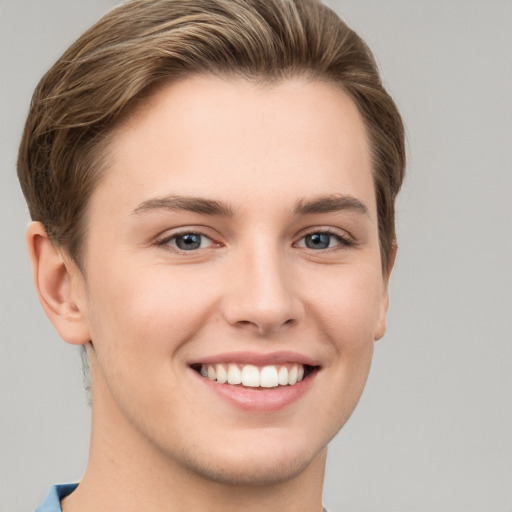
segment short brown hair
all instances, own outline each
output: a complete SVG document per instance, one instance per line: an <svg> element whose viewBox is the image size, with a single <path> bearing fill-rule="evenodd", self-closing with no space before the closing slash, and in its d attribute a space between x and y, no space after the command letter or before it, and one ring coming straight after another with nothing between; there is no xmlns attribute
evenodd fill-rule
<svg viewBox="0 0 512 512"><path fill-rule="evenodd" d="M79 38L42 78L34 93L19 152L18 175L32 218L43 223L49 236L56 245L64 247L79 266L87 225L87 204L101 173L101 160L115 124L137 98L159 84L197 73L229 74L255 80L277 80L296 75L305 75L337 84L354 100L365 123L372 151L382 265L386 272L395 237L394 202L403 180L405 165L404 132L402 121L395 104L383 87L374 58L364 41L331 10L317 0L132 0L111 11Z"/></svg>

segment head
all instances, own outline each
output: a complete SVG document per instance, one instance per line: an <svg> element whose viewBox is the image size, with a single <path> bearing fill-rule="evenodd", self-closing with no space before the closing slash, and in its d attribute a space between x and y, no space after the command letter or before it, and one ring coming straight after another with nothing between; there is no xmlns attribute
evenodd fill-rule
<svg viewBox="0 0 512 512"><path fill-rule="evenodd" d="M262 471L269 461L258 458L266 445L276 453L275 471L267 477L276 481L299 473L315 458L350 415L362 391L369 367L373 341L383 335L387 301L386 287L395 252L394 202L403 178L405 161L402 122L394 103L383 87L373 58L365 43L328 8L313 0L134 0L110 12L78 40L47 73L35 91L19 154L18 172L33 220L40 222L57 258L63 257L61 272L73 274L66 289L54 294L55 303L67 294L74 296L74 325L55 320L63 337L74 344L89 344L92 370L103 414L120 413L119 425L128 418L161 450L205 475L224 481L266 481ZM244 408L224 417L216 439L224 432L232 442L231 467L224 452L209 459L212 448L193 450L208 438L200 429L189 446L182 437L198 408L209 406L189 393L197 375L252 363L308 373L299 400L326 426L296 425L301 406L285 404L270 417L267 402L248 419ZM154 388L176 390L181 383L166 381L169 371L193 383L182 394L188 400L171 410L156 399L150 413L144 402ZM349 232L361 233L346 241L341 228L331 232L332 216L341 213ZM120 216L126 208L131 243L125 240L108 250L124 224ZM236 448L253 445L254 470L247 469ZM172 271L154 272L164 268L162 247L172 248ZM324 380L334 387L333 394L306 391ZM154 379L144 392L124 393L131 385L144 390L144 378L154 370ZM167 332L179 325L183 335L169 348ZM208 292L188 290L190 279L207 284ZM311 252L314 244L327 244L321 257ZM325 231L307 229L311 222L330 227ZM329 420L335 401L341 402L339 414ZM308 292L312 279L322 285L320 291ZM353 252L341 258L338 248L344 244ZM171 423L176 445L165 439ZM149 426L145 419L154 413L160 419ZM155 230L151 243L140 234ZM287 193L269 195L273 185ZM179 234L175 227L197 226ZM312 442L302 447L301 440L311 435ZM56 290L58 277L46 282ZM166 308L175 318L166 324ZM310 348L307 340L315 339L318 346ZM247 397L239 393L237 408ZM167 278L170 287L157 289ZM290 471L283 477L283 462Z"/></svg>

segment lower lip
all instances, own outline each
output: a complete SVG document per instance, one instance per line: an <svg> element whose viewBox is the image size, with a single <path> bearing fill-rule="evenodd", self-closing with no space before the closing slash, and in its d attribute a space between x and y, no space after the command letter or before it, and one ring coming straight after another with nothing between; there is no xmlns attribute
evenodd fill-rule
<svg viewBox="0 0 512 512"><path fill-rule="evenodd" d="M251 411L268 412L276 411L285 407L296 401L305 394L310 387L317 373L317 371L311 373L303 380L294 385L284 386L280 386L276 388L254 388L222 384L204 377L192 370L208 389L215 393L222 399L243 410Z"/></svg>

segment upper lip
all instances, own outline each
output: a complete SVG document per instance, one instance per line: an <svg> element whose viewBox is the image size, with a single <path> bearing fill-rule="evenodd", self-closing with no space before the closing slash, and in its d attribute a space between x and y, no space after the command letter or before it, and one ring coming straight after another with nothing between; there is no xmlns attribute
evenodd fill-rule
<svg viewBox="0 0 512 512"><path fill-rule="evenodd" d="M189 361L189 366L200 364L209 365L225 363L250 364L257 366L275 365L279 364L294 363L311 366L320 366L319 361L309 356L291 351L278 351L267 353L259 353L251 351L236 351L223 353L202 357Z"/></svg>

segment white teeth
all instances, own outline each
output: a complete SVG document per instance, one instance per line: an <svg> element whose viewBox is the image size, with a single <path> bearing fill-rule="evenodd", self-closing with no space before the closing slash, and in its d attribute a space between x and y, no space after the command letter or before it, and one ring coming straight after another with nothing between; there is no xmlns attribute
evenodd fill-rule
<svg viewBox="0 0 512 512"><path fill-rule="evenodd" d="M275 366L265 366L261 371L260 377L261 387L269 388L278 386L279 383L278 378L278 374L277 370Z"/></svg>
<svg viewBox="0 0 512 512"><path fill-rule="evenodd" d="M303 380L305 368L302 364L284 365L268 365L262 368L252 365L242 365L232 363L228 364L201 365L200 374L204 377L216 381L221 384L227 383L233 385L241 384L247 387L253 387L274 388L280 386L293 385Z"/></svg>
<svg viewBox="0 0 512 512"><path fill-rule="evenodd" d="M288 369L284 366L280 368L278 374L278 381L279 385L287 385L288 383Z"/></svg>
<svg viewBox="0 0 512 512"><path fill-rule="evenodd" d="M297 365L294 364L291 368L288 375L288 383L289 385L293 385L297 383L298 375L298 369Z"/></svg>
<svg viewBox="0 0 512 512"><path fill-rule="evenodd" d="M224 366L220 364L216 365L216 378L217 382L222 383L226 383L227 381L227 373Z"/></svg>
<svg viewBox="0 0 512 512"><path fill-rule="evenodd" d="M241 372L238 366L234 364L229 364L228 369L227 378L227 382L232 385L234 385L241 384L242 380L241 376Z"/></svg>
<svg viewBox="0 0 512 512"><path fill-rule="evenodd" d="M208 378L212 380L216 380L216 372L214 367L212 366L208 366L207 371Z"/></svg>
<svg viewBox="0 0 512 512"><path fill-rule="evenodd" d="M245 365L242 370L242 385L249 387L260 387L260 373L257 367L252 365Z"/></svg>

